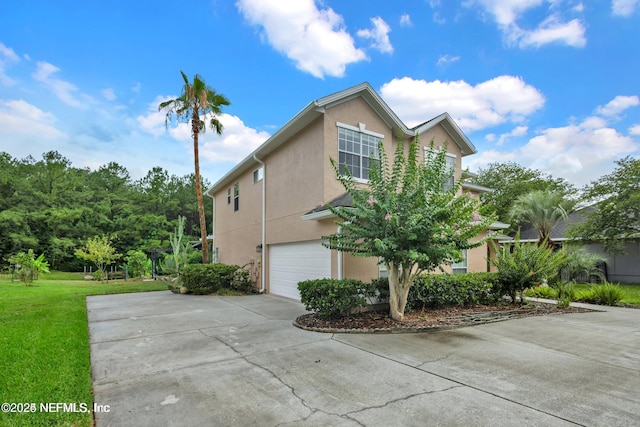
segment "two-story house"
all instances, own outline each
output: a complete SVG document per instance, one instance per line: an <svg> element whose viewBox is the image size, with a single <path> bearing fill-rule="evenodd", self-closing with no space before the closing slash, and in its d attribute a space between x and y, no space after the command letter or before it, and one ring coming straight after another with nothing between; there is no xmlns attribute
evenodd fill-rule
<svg viewBox="0 0 640 427"><path fill-rule="evenodd" d="M253 265L258 285L262 291L299 300L297 283L303 280L328 277L370 280L384 274L377 259L357 257L327 249L320 244L322 236L334 233L338 226L327 205L348 206L350 201L330 164L330 157L347 166L354 177L363 183L367 183L369 159L374 156L378 141L382 140L386 152L392 155L398 143L408 144L417 134L425 149L433 139L437 148L446 142L447 155L456 180L461 178L461 158L476 153L476 149L446 112L412 129L405 125L367 82L311 102L272 136L205 192L214 199L213 226L214 261L228 264ZM465 260L453 266L453 272L487 271L489 246L485 244L467 252ZM465 184L462 190L477 193L490 189Z"/></svg>

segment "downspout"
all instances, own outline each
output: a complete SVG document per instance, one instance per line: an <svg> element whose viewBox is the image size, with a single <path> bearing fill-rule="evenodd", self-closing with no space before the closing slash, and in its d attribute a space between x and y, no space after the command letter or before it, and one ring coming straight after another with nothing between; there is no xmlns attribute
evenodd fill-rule
<svg viewBox="0 0 640 427"><path fill-rule="evenodd" d="M263 170L262 189L262 203L261 240L261 284L260 293L264 293L265 289L265 278L266 270L265 265L266 249L266 166L264 162L257 158L256 154L254 154L253 157L261 166Z"/></svg>
<svg viewBox="0 0 640 427"><path fill-rule="evenodd" d="M217 256L215 246L215 229L216 225L215 221L216 217L215 213L216 207L216 202L215 197L210 196L212 199L212 236L211 259L211 263L217 262ZM208 246L208 241L207 244Z"/></svg>
<svg viewBox="0 0 640 427"><path fill-rule="evenodd" d="M337 258L338 280L342 280L343 278L343 255L342 251L337 251ZM338 225L338 235L340 235L342 230L342 225Z"/></svg>

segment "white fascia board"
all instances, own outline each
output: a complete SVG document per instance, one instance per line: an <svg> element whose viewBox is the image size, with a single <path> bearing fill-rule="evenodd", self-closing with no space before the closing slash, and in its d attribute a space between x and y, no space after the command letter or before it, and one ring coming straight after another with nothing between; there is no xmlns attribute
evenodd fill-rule
<svg viewBox="0 0 640 427"><path fill-rule="evenodd" d="M310 220L320 220L332 218L337 218L337 216L332 213L329 209L328 209L317 212L315 212L303 215L300 218L305 221ZM345 208L348 210L355 210L355 208Z"/></svg>
<svg viewBox="0 0 640 427"><path fill-rule="evenodd" d="M491 188L478 185L470 183L463 182L462 184L462 188L484 193L490 192L494 192L495 190Z"/></svg>

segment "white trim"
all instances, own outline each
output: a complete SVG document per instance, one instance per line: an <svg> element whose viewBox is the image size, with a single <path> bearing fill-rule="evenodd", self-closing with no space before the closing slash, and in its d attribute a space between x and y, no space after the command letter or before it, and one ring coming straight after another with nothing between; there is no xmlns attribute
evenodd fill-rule
<svg viewBox="0 0 640 427"><path fill-rule="evenodd" d="M320 211L307 214L300 216L301 220L320 220L337 217L331 212L328 208ZM350 207L344 207L348 210L356 211L355 210L357 209Z"/></svg>
<svg viewBox="0 0 640 427"><path fill-rule="evenodd" d="M382 134L372 131L366 129L366 125L363 123L359 123L357 127L342 123L343 122L336 122L336 127L340 127L365 134L383 139L386 137Z"/></svg>

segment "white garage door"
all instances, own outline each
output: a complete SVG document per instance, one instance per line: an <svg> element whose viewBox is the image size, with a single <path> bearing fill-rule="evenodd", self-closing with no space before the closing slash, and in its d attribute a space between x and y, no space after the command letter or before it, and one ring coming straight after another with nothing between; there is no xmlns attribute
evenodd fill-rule
<svg viewBox="0 0 640 427"><path fill-rule="evenodd" d="M294 299L300 300L300 295L297 286L298 282L306 280L331 277L331 259L330 250L322 246L321 241L310 241L297 243L270 245L269 251L269 261L270 293Z"/></svg>

